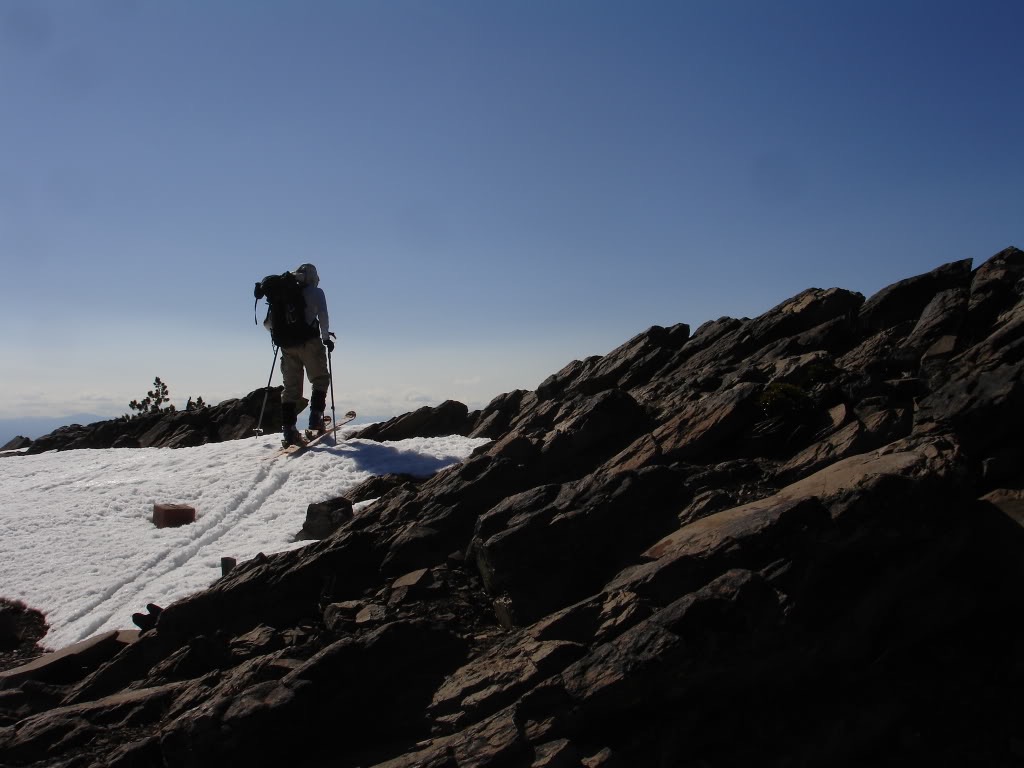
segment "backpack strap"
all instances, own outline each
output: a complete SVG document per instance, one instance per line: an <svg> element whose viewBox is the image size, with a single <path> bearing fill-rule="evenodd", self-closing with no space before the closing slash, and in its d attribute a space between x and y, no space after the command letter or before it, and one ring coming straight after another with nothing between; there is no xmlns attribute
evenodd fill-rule
<svg viewBox="0 0 1024 768"><path fill-rule="evenodd" d="M254 324L259 324L258 317L258 302L264 295L262 288L261 282L256 282L254 289Z"/></svg>

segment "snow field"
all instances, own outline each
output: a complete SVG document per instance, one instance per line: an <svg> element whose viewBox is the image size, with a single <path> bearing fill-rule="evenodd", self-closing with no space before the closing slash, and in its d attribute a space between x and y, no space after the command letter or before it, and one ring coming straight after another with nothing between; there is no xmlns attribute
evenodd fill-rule
<svg viewBox="0 0 1024 768"><path fill-rule="evenodd" d="M280 445L276 434L182 449L124 449L64 451L0 459L0 596L20 600L45 613L51 629L43 641L45 647L56 649L108 630L134 627L130 616L152 602L162 606L205 588L220 577L221 557L230 556L241 562L261 553L270 554L300 547L310 542L294 542L309 504L335 498L371 476L395 471L424 477L466 458L476 447L489 441L456 436L382 443L357 440L315 447L301 455L273 457ZM196 507L196 523L178 528L157 529L151 521L154 503L183 503Z"/></svg>

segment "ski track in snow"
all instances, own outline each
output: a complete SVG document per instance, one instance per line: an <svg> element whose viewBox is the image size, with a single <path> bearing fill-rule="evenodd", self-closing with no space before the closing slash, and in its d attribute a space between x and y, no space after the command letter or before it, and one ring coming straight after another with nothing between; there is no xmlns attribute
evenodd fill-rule
<svg viewBox="0 0 1024 768"><path fill-rule="evenodd" d="M239 493L232 497L227 505L213 514L206 515L191 525L200 526L201 534L184 547L167 547L142 564L141 568L133 578L129 573L123 580L104 589L98 599L81 604L77 610L66 618L72 624L86 616L90 619L79 627L84 637L88 637L116 616L124 604L142 601L147 585L169 572L184 566L204 549L224 537L240 519L256 511L286 484L289 474L279 470L274 473L274 463L269 463L257 473L255 488L247 493Z"/></svg>
<svg viewBox="0 0 1024 768"><path fill-rule="evenodd" d="M272 436L184 449L120 449L53 452L0 461L0 596L20 600L44 612L52 628L42 643L48 648L59 648L105 631L132 627L131 616L151 602L163 606L208 587L220 577L220 558L227 555L243 561L261 552L272 554L308 545L308 541L295 542L308 504L337 497L372 475L400 472L425 477L464 459L485 440L451 437L380 443L347 438L357 427L339 431L339 445L321 444L298 456L282 456L266 460L280 445ZM196 522L182 527L158 529L151 522L152 505L157 502L186 503L197 508Z"/></svg>

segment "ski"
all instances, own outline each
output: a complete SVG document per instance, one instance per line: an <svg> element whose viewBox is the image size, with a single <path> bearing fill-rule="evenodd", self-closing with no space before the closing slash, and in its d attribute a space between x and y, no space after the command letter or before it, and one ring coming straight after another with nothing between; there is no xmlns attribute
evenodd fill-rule
<svg viewBox="0 0 1024 768"><path fill-rule="evenodd" d="M275 458L282 455L295 456L300 455L321 442L326 438L334 435L337 428L350 422L356 418L356 411L349 411L328 429L325 424L325 430L318 434L314 434L312 430L306 430L307 438L304 443L296 445L294 444L282 447L278 452L267 458Z"/></svg>
<svg viewBox="0 0 1024 768"><path fill-rule="evenodd" d="M320 430L315 430L311 428L308 428L303 431L303 436L307 442L311 441L319 437L332 430L332 418L327 415L323 415L322 426Z"/></svg>

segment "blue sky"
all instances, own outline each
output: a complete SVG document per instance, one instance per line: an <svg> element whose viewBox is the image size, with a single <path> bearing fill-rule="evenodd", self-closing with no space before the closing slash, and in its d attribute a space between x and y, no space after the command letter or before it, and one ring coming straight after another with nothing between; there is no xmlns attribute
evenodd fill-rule
<svg viewBox="0 0 1024 768"><path fill-rule="evenodd" d="M180 406L190 394L215 402L265 385L274 353L265 333L253 323L252 283L308 260L318 265L340 343L334 356L336 404L377 419L454 397L477 407L511 388L531 388L572 359L604 353L649 326L758 314L807 287L844 287L866 293L956 258L983 260L1009 244L1024 247L1024 72L1019 51L1024 5L1016 0L847 2L523 0L245 0L0 0L0 253L2 260L0 418L81 413L119 415L161 375Z"/></svg>

